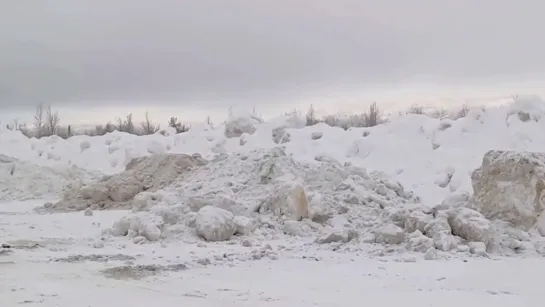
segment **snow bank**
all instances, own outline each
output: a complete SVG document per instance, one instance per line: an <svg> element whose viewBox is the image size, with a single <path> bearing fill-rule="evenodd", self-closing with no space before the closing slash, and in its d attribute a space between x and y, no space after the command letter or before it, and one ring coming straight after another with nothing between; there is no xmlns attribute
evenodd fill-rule
<svg viewBox="0 0 545 307"><path fill-rule="evenodd" d="M539 97L517 97L516 103L496 107L471 109L467 116L454 121L447 119L439 120L423 115L411 114L390 119L389 123L369 128L351 128L347 130L322 124L306 127L300 115L286 116L266 122L248 117L233 119L215 128L195 125L190 131L180 134L167 133L144 136L137 136L116 132L97 137L77 136L65 140L55 137L29 140L18 132L0 131L0 153L31 163L44 166L64 166L74 164L83 169L101 172L110 175L124 171L125 167L132 159L159 153L199 154L206 159L213 159L218 153L239 153L244 154L257 149L272 149L280 144L298 162L315 163L315 156L328 156L342 163L348 162L372 171L380 171L392 179L415 191L426 205L436 205L452 193L472 192L470 173L480 166L483 155L490 150L545 152L545 118L545 104Z"/></svg>

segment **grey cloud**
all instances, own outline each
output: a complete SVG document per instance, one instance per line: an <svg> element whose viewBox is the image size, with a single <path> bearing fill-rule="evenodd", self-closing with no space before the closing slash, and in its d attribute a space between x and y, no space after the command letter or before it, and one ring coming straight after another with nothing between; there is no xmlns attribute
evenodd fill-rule
<svg viewBox="0 0 545 307"><path fill-rule="evenodd" d="M396 0L371 1L367 0L290 0L272 1L236 0L232 1L196 0L181 1L117 0L112 1L82 0L44 0L40 1L12 1L3 4L0 13L0 106L34 105L38 102L110 101L115 100L136 101L157 100L221 105L222 101L250 101L264 97L282 97L328 86L368 86L401 82L416 75L426 75L438 82L458 81L473 77L545 72L545 40L541 34L545 22L540 13L545 7L541 1L483 0L478 1Z"/></svg>

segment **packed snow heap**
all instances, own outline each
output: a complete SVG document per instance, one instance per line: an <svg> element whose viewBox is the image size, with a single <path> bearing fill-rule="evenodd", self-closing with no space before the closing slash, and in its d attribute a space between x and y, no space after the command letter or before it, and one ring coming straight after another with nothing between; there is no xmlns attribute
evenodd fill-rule
<svg viewBox="0 0 545 307"><path fill-rule="evenodd" d="M381 173L373 172L323 156L317 156L315 163L303 163L295 161L280 146L267 151L253 151L247 154L221 154L211 161L205 161L198 156L159 154L136 160L128 164L126 171L90 185L79 187L75 193L66 193L66 197L50 209L70 208L80 210L87 209L130 208L132 212L114 224L105 234L120 237L129 237L136 243L163 240L174 240L184 235L199 237L207 241L241 240L253 236L269 238L299 238L301 243L385 246L388 252L422 252L427 259L437 259L441 254L468 253L485 256L491 253L503 254L536 253L543 249L531 238L545 235L541 215L544 207L541 200L545 176L545 154L491 151L485 155L482 167L474 171L472 178L476 196L471 197L469 193L454 193L437 206L424 206L420 199L397 182L388 179Z"/></svg>

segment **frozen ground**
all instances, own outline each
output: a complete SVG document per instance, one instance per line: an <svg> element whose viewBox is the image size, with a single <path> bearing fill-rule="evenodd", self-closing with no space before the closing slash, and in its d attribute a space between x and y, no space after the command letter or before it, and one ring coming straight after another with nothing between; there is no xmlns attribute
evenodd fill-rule
<svg viewBox="0 0 545 307"><path fill-rule="evenodd" d="M545 273L542 258L506 258L482 259L470 257L435 261L400 257L373 259L364 254L350 254L311 250L293 254L288 253L276 260L266 259L217 265L200 266L192 261L196 247L171 244L164 246L128 245L124 248L112 250L102 249L98 250L89 246L89 239L98 229L97 223L111 223L120 212L100 212L90 218L78 213L45 215L37 215L29 211L33 203L0 205L0 230L3 240L30 240L0 256L0 306L79 306L106 307L127 304L135 307L156 305L167 307L187 304L194 307L239 306L332 306L347 307L365 304L380 306L435 306L439 307L460 306L543 306L543 288L541 282ZM129 263L166 265L187 264L186 269L160 272L142 279L132 279L130 274L120 273L115 279L100 272L105 269L125 265ZM72 255L93 256L94 260L66 260ZM203 254L221 254L221 248L204 248ZM116 255L109 262L100 261L97 255ZM28 243L37 242L40 247Z"/></svg>
<svg viewBox="0 0 545 307"><path fill-rule="evenodd" d="M467 117L455 121L433 119L420 114L397 117L378 127L343 130L320 124L306 128L298 115L260 123L250 118L233 119L226 127L194 126L189 132L177 135L168 130L150 136L138 137L116 132L99 137L78 136L65 140L54 137L30 140L14 131L0 131L0 245L0 307L24 305L72 307L85 306L177 306L185 304L192 306L408 306L543 306L543 287L545 244L545 194L545 162L524 155L528 151L545 152L545 102L532 96L511 105L472 110ZM489 150L512 150L517 152L498 155L493 168L482 170L482 191L475 203L471 176ZM493 195L506 203L489 206L491 188L496 194L509 191L508 195ZM498 175L512 190L496 184ZM520 167L515 161L538 161Z"/></svg>

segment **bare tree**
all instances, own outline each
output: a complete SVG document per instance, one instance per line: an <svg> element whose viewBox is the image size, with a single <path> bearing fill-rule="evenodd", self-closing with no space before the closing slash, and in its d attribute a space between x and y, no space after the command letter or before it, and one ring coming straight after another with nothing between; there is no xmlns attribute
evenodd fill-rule
<svg viewBox="0 0 545 307"><path fill-rule="evenodd" d="M315 111L313 107L313 105L311 105L306 115L306 124L307 126L311 126L316 124L319 122L317 118L316 117Z"/></svg>
<svg viewBox="0 0 545 307"><path fill-rule="evenodd" d="M58 126L60 122L60 118L57 111L52 111L51 105L48 105L45 114L45 128L49 136L55 134L57 130Z"/></svg>
<svg viewBox="0 0 545 307"><path fill-rule="evenodd" d="M36 109L33 118L34 123L33 123L35 130L35 134L38 138L42 136L44 132L45 120L44 108L43 104L39 104Z"/></svg>
<svg viewBox="0 0 545 307"><path fill-rule="evenodd" d="M145 121L141 123L142 129L143 129L143 133L147 135L156 133L160 128L159 125L156 125L151 122L148 112L146 112L145 115Z"/></svg>
<svg viewBox="0 0 545 307"><path fill-rule="evenodd" d="M367 114L366 119L367 119L365 125L366 127L370 127L375 126L383 122L380 115L380 111L376 102L375 102L369 106L369 110Z"/></svg>

